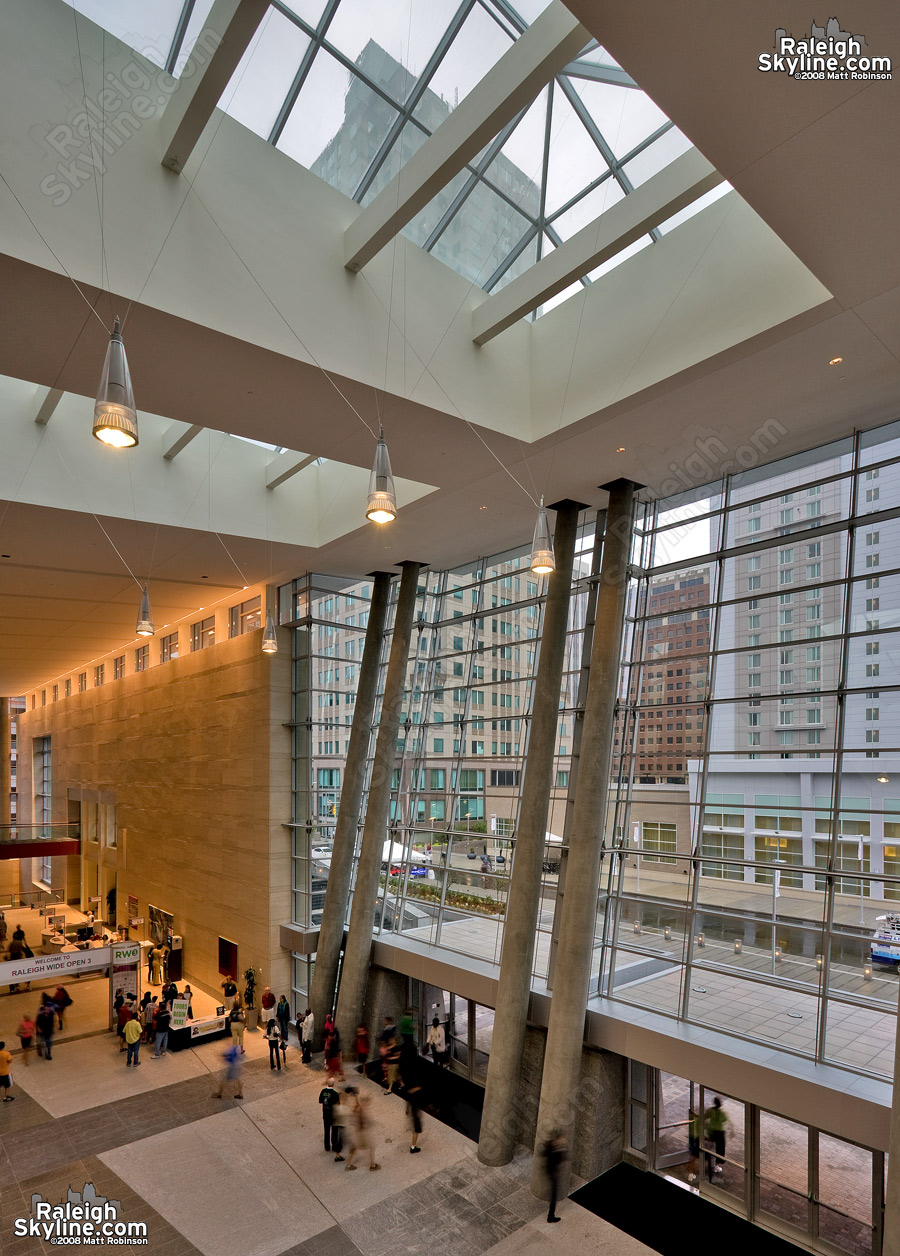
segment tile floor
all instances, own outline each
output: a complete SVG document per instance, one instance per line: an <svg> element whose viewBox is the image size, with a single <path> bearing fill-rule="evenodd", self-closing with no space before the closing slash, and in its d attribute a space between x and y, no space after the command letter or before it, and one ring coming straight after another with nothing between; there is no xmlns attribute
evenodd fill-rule
<svg viewBox="0 0 900 1256"><path fill-rule="evenodd" d="M601 1251L609 1256L638 1256L650 1250L573 1203L562 1202L563 1224L547 1229L542 1206L527 1187L530 1158L524 1153L505 1169L487 1169L477 1163L474 1143L426 1115L421 1155L410 1157L405 1104L370 1083L378 1173L364 1167L350 1175L324 1151L318 1093L324 1077L320 1065L302 1066L296 1047L288 1051L288 1067L280 1073L269 1068L261 1035L247 1032L243 1102L213 1098L224 1045L218 1041L127 1070L112 1033L59 1042L52 1063L33 1059L27 1071L16 1058L13 1069L15 1103L0 1106L0 1251L6 1256L55 1252L41 1237L15 1237L14 1220L28 1216L33 1193L55 1204L92 1181L98 1193L121 1202L121 1220L147 1223L148 1251L156 1256L222 1256L226 1251L261 1256L432 1256L436 1246L457 1256L545 1251L573 1256ZM0 1001L0 1030L9 1036L7 999ZM92 1250L123 1250L100 1245Z"/></svg>

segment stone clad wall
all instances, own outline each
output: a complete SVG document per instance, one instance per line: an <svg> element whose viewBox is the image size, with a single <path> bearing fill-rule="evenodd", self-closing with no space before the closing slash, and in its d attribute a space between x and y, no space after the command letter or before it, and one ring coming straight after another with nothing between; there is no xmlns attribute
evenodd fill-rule
<svg viewBox="0 0 900 1256"><path fill-rule="evenodd" d="M218 993L218 936L238 942L241 971L251 964L262 969L261 984L290 995L290 956L279 946L279 924L290 919L291 845L285 822L290 819L290 687L290 644L287 632L280 633L278 655L263 655L261 629L21 714L19 718L20 815L30 820L33 738L51 736L53 820L65 821L72 798L117 805L118 849L108 852L118 865L117 888L120 920L125 920L128 894L138 896L138 914L147 917L149 902L174 914L174 931L183 935L185 974L192 983ZM67 885L67 897L77 902L80 886ZM146 924L136 931L146 937Z"/></svg>

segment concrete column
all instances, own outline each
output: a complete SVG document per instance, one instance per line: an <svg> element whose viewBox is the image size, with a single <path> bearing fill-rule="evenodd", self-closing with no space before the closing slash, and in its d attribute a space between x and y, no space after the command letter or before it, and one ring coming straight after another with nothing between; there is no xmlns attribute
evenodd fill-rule
<svg viewBox="0 0 900 1256"><path fill-rule="evenodd" d="M894 1068L894 1079L890 1125L888 1170L886 1182L882 1256L900 1256L900 1016L898 1022L895 1045Z"/></svg>
<svg viewBox="0 0 900 1256"><path fill-rule="evenodd" d="M378 729L362 839L358 862L338 997L336 1018L344 1043L349 1044L362 1016L371 953L374 916L384 844L387 839L392 770L396 759L396 743L403 703L411 632L414 614L420 563L404 562L402 572L386 677L381 716Z"/></svg>
<svg viewBox="0 0 900 1256"><path fill-rule="evenodd" d="M553 782L554 757L579 504L568 500L558 503L554 543L556 566L549 579L529 735L525 774L503 932L503 946L486 1089L477 1156L486 1165L503 1165L513 1158L533 958L541 894L541 877L550 793Z"/></svg>
<svg viewBox="0 0 900 1256"><path fill-rule="evenodd" d="M9 825L11 818L11 724L8 698L0 696L0 825Z"/></svg>
<svg viewBox="0 0 900 1256"><path fill-rule="evenodd" d="M635 484L619 479L608 486L609 502L588 688L584 714L580 762L567 864L566 893L562 908L555 979L544 1062L535 1148L537 1154L553 1131L560 1131L571 1141L579 1099L586 1002L588 996L602 849L601 845L606 818L622 634L627 593L627 570L632 538ZM540 1154L535 1155L530 1189L540 1197L546 1197L548 1189ZM560 1186L565 1189L567 1176L565 1169Z"/></svg>
<svg viewBox="0 0 900 1256"><path fill-rule="evenodd" d="M340 956L342 946L362 796L364 787L371 729L373 723L378 671L386 621L391 575L387 572L375 572L350 736L342 785L324 905L319 934L310 1000L315 1017L315 1050L320 1049L324 1033L324 1016L333 1010Z"/></svg>

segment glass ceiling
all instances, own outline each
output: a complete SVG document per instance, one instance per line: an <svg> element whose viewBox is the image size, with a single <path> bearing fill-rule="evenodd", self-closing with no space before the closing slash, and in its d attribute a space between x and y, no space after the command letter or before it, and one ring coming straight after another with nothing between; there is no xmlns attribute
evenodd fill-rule
<svg viewBox="0 0 900 1256"><path fill-rule="evenodd" d="M275 0L221 98L221 107L240 122L362 205L368 204L549 3L545 0L349 0ZM691 144L604 50L592 43L403 229L405 235L487 292L498 290L687 150ZM178 75L212 6L212 0L76 0L75 8L157 63ZM541 314L643 248L730 189L724 183L541 307Z"/></svg>

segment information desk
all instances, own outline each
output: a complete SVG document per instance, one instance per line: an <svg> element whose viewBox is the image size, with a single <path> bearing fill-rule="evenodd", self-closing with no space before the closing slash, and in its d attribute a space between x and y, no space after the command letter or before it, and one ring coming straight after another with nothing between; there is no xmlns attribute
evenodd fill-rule
<svg viewBox="0 0 900 1256"><path fill-rule="evenodd" d="M217 1038L230 1036L230 1025L227 1015L219 1016L216 1015L189 1020L182 1028L170 1028L168 1038L168 1049L174 1051L185 1049L195 1045L199 1045Z"/></svg>

